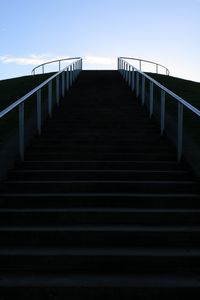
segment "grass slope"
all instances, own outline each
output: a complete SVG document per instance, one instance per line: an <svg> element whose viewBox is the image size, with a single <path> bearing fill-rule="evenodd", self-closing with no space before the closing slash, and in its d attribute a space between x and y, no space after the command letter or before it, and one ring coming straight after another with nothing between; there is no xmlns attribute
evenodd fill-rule
<svg viewBox="0 0 200 300"><path fill-rule="evenodd" d="M46 74L30 76L26 76L15 78L0 81L0 110L2 110L23 96L44 81L54 74L55 73L48 73Z"/></svg>
<svg viewBox="0 0 200 300"><path fill-rule="evenodd" d="M200 83L170 76L163 75L152 73L145 73L148 75L153 78L172 91L197 108L200 109Z"/></svg>

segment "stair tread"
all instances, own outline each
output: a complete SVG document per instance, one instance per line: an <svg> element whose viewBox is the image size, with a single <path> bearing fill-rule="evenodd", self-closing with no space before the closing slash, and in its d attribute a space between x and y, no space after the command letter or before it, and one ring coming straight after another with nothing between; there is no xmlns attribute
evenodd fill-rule
<svg viewBox="0 0 200 300"><path fill-rule="evenodd" d="M163 288L195 288L200 287L200 281L199 277L185 274L179 275L170 274L166 275L159 274L158 276L152 274L148 275L120 275L98 275L94 274L90 275L75 275L71 274L67 275L62 275L56 274L56 275L49 273L48 275L34 274L28 275L30 274L20 275L21 274L14 275L1 275L0 286L23 287L27 286L38 287L50 286L57 287L61 286L88 287L129 287L134 288L144 287L154 288L152 287Z"/></svg>
<svg viewBox="0 0 200 300"><path fill-rule="evenodd" d="M4 248L0 249L0 256L13 256L11 255L19 256L23 256L21 255L28 256L26 255L33 256L31 255L38 256L58 256L62 255L73 256L139 256L156 257L169 256L167 257L174 256L176 257L181 256L186 256L190 257L192 256L196 256L200 257L200 249L196 249L187 247L183 248L146 248L123 248L117 247L109 248L111 247L103 248L84 248L80 247L76 248L66 247L68 248L46 247L48 248L40 247L36 248L32 247L31 248L23 247L13 247L11 248Z"/></svg>
<svg viewBox="0 0 200 300"><path fill-rule="evenodd" d="M26 232L46 231L51 232L55 231L63 232L61 231L86 232L84 231L97 232L101 231L108 232L200 232L200 226L198 225L191 225L187 226L173 225L175 226L169 225L165 226L161 225L147 225L149 226L141 225L97 225L75 225L66 225L58 226L52 225L46 226L26 225L26 227L17 225L18 226L4 226L0 225L0 231Z"/></svg>

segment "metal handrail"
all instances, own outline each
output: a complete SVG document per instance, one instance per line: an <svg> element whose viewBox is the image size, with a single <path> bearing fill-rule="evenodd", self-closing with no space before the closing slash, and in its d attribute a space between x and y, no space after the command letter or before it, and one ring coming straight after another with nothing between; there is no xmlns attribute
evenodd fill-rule
<svg viewBox="0 0 200 300"><path fill-rule="evenodd" d="M59 73L61 70L61 62L63 61L74 60L78 60L82 58L80 57L76 57L72 58L69 58L59 59L51 61L46 62L35 67L31 72L32 75L35 75L36 68L37 69L41 67L42 67L42 74L44 74L44 66L50 64L58 62L59 67L58 68Z"/></svg>
<svg viewBox="0 0 200 300"><path fill-rule="evenodd" d="M165 128L165 98L166 94L170 95L178 104L178 113L177 136L177 160L180 161L182 157L183 139L183 108L185 107L193 113L199 117L200 117L200 110L199 110L182 98L155 80L126 61L120 57L118 59L118 69L121 74L126 80L133 91L136 92L136 97L138 98L141 96L142 105L144 105L145 99L146 90L145 79L149 80L150 84L150 101L149 108L150 118L152 117L153 111L153 101L154 85L158 87L161 92L161 96L160 100L161 102L160 121L161 131L161 135L163 135Z"/></svg>
<svg viewBox="0 0 200 300"><path fill-rule="evenodd" d="M166 75L170 75L170 72L168 68L156 62L151 61L138 58L126 57L120 57L120 59L130 60L134 60L139 61L139 70L142 71L142 62L151 63L149 64L154 64L156 67L156 73L158 73L158 68L161 67L165 69Z"/></svg>
<svg viewBox="0 0 200 300"><path fill-rule="evenodd" d="M37 132L39 136L41 135L42 117L42 96L41 91L44 86L48 85L48 116L51 117L52 115L52 110L53 106L52 99L53 101L52 84L53 80L56 79L56 104L59 105L61 96L64 97L66 93L72 85L82 69L82 58L78 58L77 60L66 67L46 80L28 93L16 101L0 112L0 119L5 116L19 106L19 152L21 161L25 160L24 159L24 138L25 132L24 127L25 129L24 118L24 104L32 95L37 94L37 99L36 103L37 109Z"/></svg>

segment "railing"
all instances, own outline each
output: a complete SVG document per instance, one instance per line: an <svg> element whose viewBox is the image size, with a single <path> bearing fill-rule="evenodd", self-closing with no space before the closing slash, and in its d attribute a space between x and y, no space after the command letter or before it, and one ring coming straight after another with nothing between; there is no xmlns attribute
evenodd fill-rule
<svg viewBox="0 0 200 300"><path fill-rule="evenodd" d="M18 107L19 111L19 117L18 121L19 127L19 153L21 161L25 160L24 159L24 148L25 122L24 113L25 115L24 106L25 102L29 100L31 96L36 95L36 114L37 132L39 136L41 135L42 117L42 89L48 85L48 95L47 99L48 105L48 116L51 117L52 115L53 104L52 99L53 101L52 92L52 86L55 80L56 88L56 104L59 105L60 103L61 96L64 97L66 92L67 92L74 82L82 69L82 58L78 58L78 59L48 79L28 93L24 96L19 99L2 111L0 113L0 120L6 116L11 112Z"/></svg>
<svg viewBox="0 0 200 300"><path fill-rule="evenodd" d="M80 57L76 57L72 58L67 58L55 60L47 62L44 63L37 66L32 70L31 74L34 75L35 75L37 69L42 68L42 74L46 73L45 72L45 66L48 65L55 63L58 63L58 72L62 71L61 70L61 62L66 61L75 60L79 60L82 58Z"/></svg>
<svg viewBox="0 0 200 300"><path fill-rule="evenodd" d="M164 70L166 74L167 75L171 74L170 73L169 69L166 67L158 63L142 59L135 58L125 57L119 57L122 59L127 60L131 60L138 61L139 63L139 70L142 71L142 62L154 65L155 67L155 72L158 73L159 73L159 68L165 69Z"/></svg>
<svg viewBox="0 0 200 300"><path fill-rule="evenodd" d="M160 132L162 136L164 134L165 128L166 112L165 114L166 100L165 102L166 95L170 95L177 105L177 112L178 116L177 121L177 139L176 137L177 145L176 143L177 149L177 160L180 161L182 157L183 147L183 118L184 108L188 109L193 115L199 118L200 116L200 111L183 99L168 89L146 74L139 70L129 63L124 59L120 57L118 60L118 69L121 74L125 79L138 99L140 99L142 105L144 106L145 102L148 100L148 105L150 119L152 117L154 110L154 87L157 87L160 92L160 114L159 118L160 122ZM146 98L148 94L148 99Z"/></svg>

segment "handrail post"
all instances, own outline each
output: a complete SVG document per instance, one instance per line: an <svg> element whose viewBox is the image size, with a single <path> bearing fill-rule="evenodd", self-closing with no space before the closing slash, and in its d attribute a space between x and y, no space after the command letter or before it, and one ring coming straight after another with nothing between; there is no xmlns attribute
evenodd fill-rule
<svg viewBox="0 0 200 300"><path fill-rule="evenodd" d="M42 65L42 72L44 75L44 65Z"/></svg>
<svg viewBox="0 0 200 300"><path fill-rule="evenodd" d="M66 76L67 78L67 92L69 89L70 80L69 75L69 68L67 68Z"/></svg>
<svg viewBox="0 0 200 300"><path fill-rule="evenodd" d="M75 75L76 71L75 67L75 63L71 66L73 66L73 83L75 80Z"/></svg>
<svg viewBox="0 0 200 300"><path fill-rule="evenodd" d="M123 71L124 76L123 74L124 79L126 79L126 64L124 60L124 67L123 65L124 73Z"/></svg>
<svg viewBox="0 0 200 300"><path fill-rule="evenodd" d="M60 82L59 74L56 78L56 101L57 105L59 105L60 99L60 85L59 80Z"/></svg>
<svg viewBox="0 0 200 300"><path fill-rule="evenodd" d="M39 137L41 134L41 122L42 124L41 116L41 90L40 88L37 92L37 132Z"/></svg>
<svg viewBox="0 0 200 300"><path fill-rule="evenodd" d="M153 82L150 82L150 98L149 109L149 113L150 119L152 117L153 111L153 98L154 86Z"/></svg>
<svg viewBox="0 0 200 300"><path fill-rule="evenodd" d="M183 136L183 104L179 102L178 103L178 128L177 133L178 137L177 138L178 143L177 148L177 159L179 163L182 157L182 152Z"/></svg>
<svg viewBox="0 0 200 300"><path fill-rule="evenodd" d="M23 161L24 161L24 102L19 105L19 150L20 160Z"/></svg>
<svg viewBox="0 0 200 300"><path fill-rule="evenodd" d="M62 97L66 96L65 95L65 73L63 70L62 75Z"/></svg>
<svg viewBox="0 0 200 300"><path fill-rule="evenodd" d="M136 72L136 96L138 99L139 95L139 72Z"/></svg>
<svg viewBox="0 0 200 300"><path fill-rule="evenodd" d="M72 69L72 65L70 65L70 88L72 86L73 80L73 76L72 71L73 73Z"/></svg>
<svg viewBox="0 0 200 300"><path fill-rule="evenodd" d="M65 70L65 87L66 93L68 89L67 88L68 84L68 80L67 76L68 78L67 67Z"/></svg>
<svg viewBox="0 0 200 300"><path fill-rule="evenodd" d="M135 89L135 71L133 66L132 71L132 91L136 90Z"/></svg>
<svg viewBox="0 0 200 300"><path fill-rule="evenodd" d="M158 64L156 64L156 72L158 75Z"/></svg>
<svg viewBox="0 0 200 300"><path fill-rule="evenodd" d="M128 63L126 63L126 76L125 77L127 83L128 81Z"/></svg>
<svg viewBox="0 0 200 300"><path fill-rule="evenodd" d="M131 66L129 64L129 67L128 76L129 74L128 79L128 85L131 86Z"/></svg>
<svg viewBox="0 0 200 300"><path fill-rule="evenodd" d="M139 60L139 68L140 72L142 68L142 62L143 61Z"/></svg>
<svg viewBox="0 0 200 300"><path fill-rule="evenodd" d="M160 121L161 131L161 135L163 135L165 128L165 91L163 90L161 90L161 108Z"/></svg>
<svg viewBox="0 0 200 300"><path fill-rule="evenodd" d="M59 73L61 69L61 61L59 59Z"/></svg>
<svg viewBox="0 0 200 300"><path fill-rule="evenodd" d="M145 78L146 77L142 76L142 101L141 102L142 106L144 106L145 98Z"/></svg>
<svg viewBox="0 0 200 300"><path fill-rule="evenodd" d="M48 114L51 119L52 116L52 82L51 80L48 84Z"/></svg>

